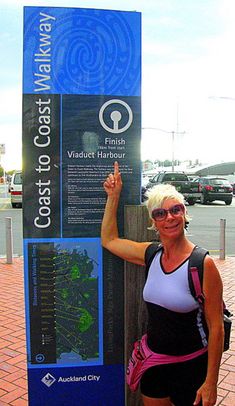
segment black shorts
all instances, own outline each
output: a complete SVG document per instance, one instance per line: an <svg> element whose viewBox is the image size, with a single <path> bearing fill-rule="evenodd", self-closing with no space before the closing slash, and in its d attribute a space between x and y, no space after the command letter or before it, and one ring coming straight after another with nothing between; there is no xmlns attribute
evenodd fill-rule
<svg viewBox="0 0 235 406"><path fill-rule="evenodd" d="M185 362L156 366L154 366L148 369L142 376L140 384L141 393L146 396L153 398L162 398L169 397L175 406L192 406L196 396L196 392L205 380L207 371L207 353L206 353L196 358Z"/></svg>

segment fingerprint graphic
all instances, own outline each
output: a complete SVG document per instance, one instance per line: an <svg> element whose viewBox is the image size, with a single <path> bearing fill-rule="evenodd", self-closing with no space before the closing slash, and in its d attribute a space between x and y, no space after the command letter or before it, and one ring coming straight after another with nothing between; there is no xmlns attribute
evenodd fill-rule
<svg viewBox="0 0 235 406"><path fill-rule="evenodd" d="M54 90L59 93L66 94L93 94L140 95L140 48L139 13L128 13L109 10L79 9L68 9L51 8L51 14L56 16L51 35L51 51L53 68L51 74L53 82ZM35 30L31 30L33 37L31 40L32 46L35 41ZM131 16L131 24L129 22L127 14ZM137 33L135 36L135 29Z"/></svg>
<svg viewBox="0 0 235 406"><path fill-rule="evenodd" d="M82 9L71 18L71 13L67 16L61 17L60 22L61 32L57 36L57 41L53 48L54 52L53 58L56 70L54 79L57 83L56 87L63 93L94 94L132 94L136 92L139 80L139 60L140 54L137 48L133 34L124 17L123 13L110 11L96 10L89 11Z"/></svg>

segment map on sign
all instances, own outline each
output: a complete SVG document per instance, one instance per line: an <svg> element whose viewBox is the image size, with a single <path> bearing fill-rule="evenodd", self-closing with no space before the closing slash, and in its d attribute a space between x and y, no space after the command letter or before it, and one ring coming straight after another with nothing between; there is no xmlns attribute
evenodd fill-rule
<svg viewBox="0 0 235 406"><path fill-rule="evenodd" d="M99 277L97 256L93 250L93 255L89 254L87 248L80 242L78 247L75 246L72 248L62 244L55 245L55 303L56 325L56 353L57 363L68 363L92 361L98 360L100 356L99 349L99 316L98 307Z"/></svg>
<svg viewBox="0 0 235 406"><path fill-rule="evenodd" d="M31 337L31 364L90 365L101 365L103 361L103 314L102 291L103 278L102 271L102 251L99 238L77 238L73 239L35 240L28 245L28 263L29 269Z"/></svg>

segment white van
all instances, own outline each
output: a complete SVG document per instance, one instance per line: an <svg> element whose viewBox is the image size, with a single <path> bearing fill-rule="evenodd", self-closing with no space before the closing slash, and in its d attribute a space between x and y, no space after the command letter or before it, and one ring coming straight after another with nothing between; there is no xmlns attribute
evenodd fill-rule
<svg viewBox="0 0 235 406"><path fill-rule="evenodd" d="M12 207L14 208L18 207L22 207L22 171L17 171L13 173L11 180L10 186L11 202Z"/></svg>

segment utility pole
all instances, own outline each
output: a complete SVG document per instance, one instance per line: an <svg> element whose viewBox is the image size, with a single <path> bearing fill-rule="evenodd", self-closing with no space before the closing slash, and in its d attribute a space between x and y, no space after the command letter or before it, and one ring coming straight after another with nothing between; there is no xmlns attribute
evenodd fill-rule
<svg viewBox="0 0 235 406"><path fill-rule="evenodd" d="M174 172L174 139L175 133L176 132L172 131L172 172Z"/></svg>
<svg viewBox="0 0 235 406"><path fill-rule="evenodd" d="M180 134L182 135L186 133L184 130L183 132L177 131L168 131L160 128L150 127L144 127L141 129L145 130L149 130L160 131L169 134L171 134L172 138L172 172L174 172L174 168L175 150L175 134Z"/></svg>

